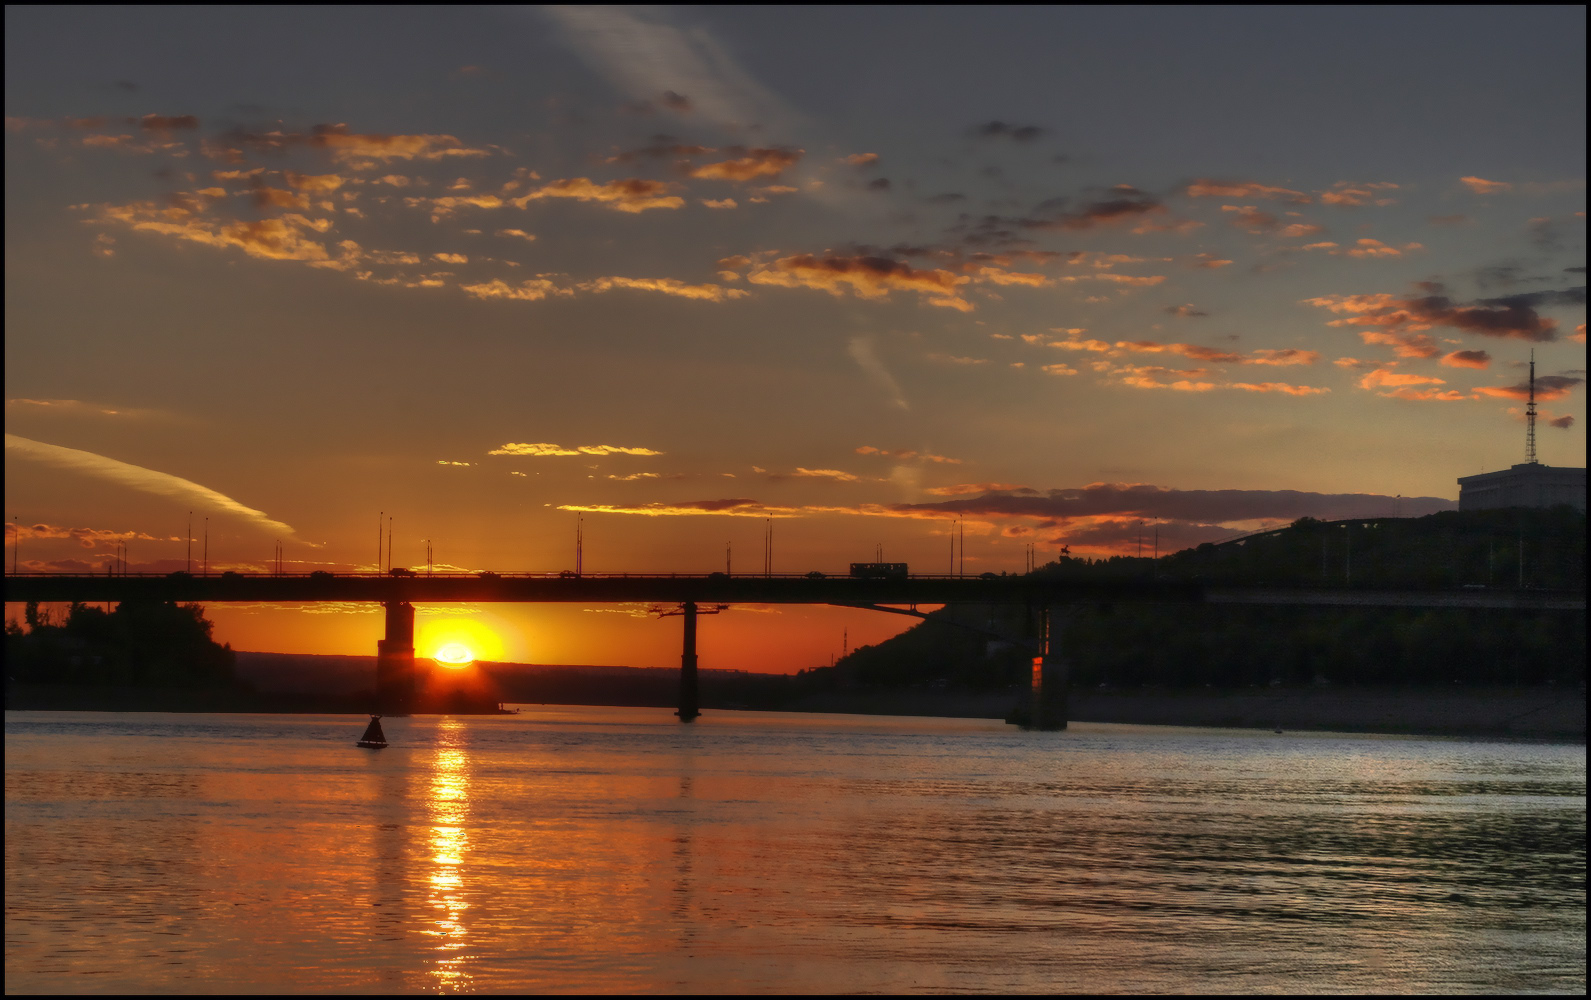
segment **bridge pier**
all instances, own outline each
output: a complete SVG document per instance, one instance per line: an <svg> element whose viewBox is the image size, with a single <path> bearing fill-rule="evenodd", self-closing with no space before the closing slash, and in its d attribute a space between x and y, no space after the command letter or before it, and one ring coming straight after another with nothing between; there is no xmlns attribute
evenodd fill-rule
<svg viewBox="0 0 1591 1000"><path fill-rule="evenodd" d="M694 601L685 601L682 605L683 629L683 646L681 666L678 716L681 722L690 723L699 715L697 656L696 649L698 608Z"/></svg>
<svg viewBox="0 0 1591 1000"><path fill-rule="evenodd" d="M1059 643L1054 633L1051 611L1047 606L1039 613L1038 655L1033 656L1030 703L1031 707L1030 728L1044 730L1063 730L1067 728L1069 715L1068 682L1068 669L1060 652Z"/></svg>
<svg viewBox="0 0 1591 1000"><path fill-rule="evenodd" d="M401 601L385 602L385 638L378 640L376 676L378 714L406 717L413 711L416 692L414 637L414 609L410 603Z"/></svg>

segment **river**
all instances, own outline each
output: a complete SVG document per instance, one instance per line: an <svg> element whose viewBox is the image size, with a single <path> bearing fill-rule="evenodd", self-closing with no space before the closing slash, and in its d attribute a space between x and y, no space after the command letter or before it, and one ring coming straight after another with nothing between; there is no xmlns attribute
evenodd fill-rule
<svg viewBox="0 0 1591 1000"><path fill-rule="evenodd" d="M1075 723L1066 733L1028 733L988 720L712 712L686 727L662 710L525 706L517 716L385 719L388 750L355 749L365 720L350 717L7 712L5 728L5 980L9 992L1301 992L1585 991L1586 753L1581 745Z"/></svg>

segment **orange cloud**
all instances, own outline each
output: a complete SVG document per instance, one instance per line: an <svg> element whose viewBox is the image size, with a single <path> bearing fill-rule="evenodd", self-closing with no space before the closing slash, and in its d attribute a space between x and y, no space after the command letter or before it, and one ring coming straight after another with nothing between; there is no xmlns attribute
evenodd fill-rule
<svg viewBox="0 0 1591 1000"><path fill-rule="evenodd" d="M1421 385L1445 385L1445 380L1435 377L1396 372L1386 368L1377 368L1361 378L1358 383L1361 388L1372 389L1387 387Z"/></svg>
<svg viewBox="0 0 1591 1000"><path fill-rule="evenodd" d="M1406 387L1398 387L1379 394L1386 397L1417 401L1459 401L1471 398L1455 390L1439 390L1433 389L1423 390Z"/></svg>
<svg viewBox="0 0 1591 1000"><path fill-rule="evenodd" d="M1329 190L1320 193L1320 202L1327 204L1348 207L1358 207L1369 205L1383 206L1393 204L1395 200L1381 195L1382 191L1397 189L1398 184L1387 182L1374 182L1359 184L1348 182L1339 182Z"/></svg>
<svg viewBox="0 0 1591 1000"><path fill-rule="evenodd" d="M1031 287L1044 287L1054 284L1053 280L1041 274L1028 272L1015 272L984 265L976 270L977 280L991 282L998 285L1023 285Z"/></svg>
<svg viewBox="0 0 1591 1000"><path fill-rule="evenodd" d="M1329 388L1297 385L1279 382L1247 383L1230 383L1231 388L1255 392L1274 392L1297 396L1306 396L1331 392Z"/></svg>
<svg viewBox="0 0 1591 1000"><path fill-rule="evenodd" d="M1279 219L1274 215L1252 206L1222 205L1222 212L1235 213L1229 222L1234 227L1256 234L1273 231L1279 226Z"/></svg>
<svg viewBox="0 0 1591 1000"><path fill-rule="evenodd" d="M1032 492L1020 484L998 483L968 483L925 489L928 494L940 496L962 496L995 492L1023 491Z"/></svg>
<svg viewBox="0 0 1591 1000"><path fill-rule="evenodd" d="M904 263L888 258L872 256L843 257L804 254L783 258L760 266L746 276L751 283L793 288L802 287L824 290L839 297L847 289L863 299L882 299L895 290L910 291L925 295L929 304L969 312L973 307L960 295L958 287L971 279L943 269L915 269Z"/></svg>
<svg viewBox="0 0 1591 1000"><path fill-rule="evenodd" d="M1277 234L1285 238L1301 238L1315 235L1324 231L1323 227L1315 224L1303 223L1295 223L1282 227Z"/></svg>
<svg viewBox="0 0 1591 1000"><path fill-rule="evenodd" d="M1357 247L1339 251L1345 255L1356 258L1379 257L1398 257L1409 252L1424 250L1423 245L1417 242L1409 243L1400 249L1371 238L1362 238L1357 241Z"/></svg>
<svg viewBox="0 0 1591 1000"><path fill-rule="evenodd" d="M1184 192L1188 197L1215 197L1241 199L1256 198L1285 201L1296 204L1309 204L1312 200L1308 195L1301 192L1254 182L1225 182L1202 179L1189 183Z"/></svg>
<svg viewBox="0 0 1591 1000"><path fill-rule="evenodd" d="M737 298L747 297L750 293L739 289L728 289L712 284L690 285L675 279L663 278L638 279L614 276L600 278L577 285L580 290L601 293L616 289L629 289L656 292L682 298L716 302Z"/></svg>
<svg viewBox="0 0 1591 1000"><path fill-rule="evenodd" d="M1475 194L1484 195L1507 192L1513 189L1512 183L1487 180L1476 176L1465 176L1459 180Z"/></svg>
<svg viewBox="0 0 1591 1000"><path fill-rule="evenodd" d="M881 449L871 446L861 446L855 449L855 453L861 455L874 455L884 457L892 457L903 461L920 460L928 462L944 464L961 464L961 460L931 453L912 450L895 450Z"/></svg>
<svg viewBox="0 0 1591 1000"><path fill-rule="evenodd" d="M309 134L274 131L267 133L232 132L204 144L204 152L211 157L235 162L242 159L243 149L271 153L306 147L325 151L335 161L357 170L367 169L394 160L438 160L457 157L482 157L490 155L488 150L467 147L452 135L397 135L351 132L345 124L315 126Z"/></svg>
<svg viewBox="0 0 1591 1000"><path fill-rule="evenodd" d="M1144 340L1116 342L1115 348L1135 353L1171 353L1208 363L1280 366L1316 364L1320 356L1318 352L1293 349L1261 349L1249 355L1198 345L1182 343L1163 343ZM1071 346L1075 342L1056 342L1050 346Z"/></svg>
<svg viewBox="0 0 1591 1000"><path fill-rule="evenodd" d="M1401 358L1433 358L1439 351L1435 339L1428 334L1401 333L1370 330L1359 331L1363 343L1393 347L1394 355Z"/></svg>
<svg viewBox="0 0 1591 1000"><path fill-rule="evenodd" d="M431 220L436 222L451 215L458 209L465 206L487 209L501 208L505 203L501 198L495 195L451 195L434 198L406 197L403 202L412 207L429 207Z"/></svg>
<svg viewBox="0 0 1591 1000"><path fill-rule="evenodd" d="M583 455L602 456L621 454L648 457L664 455L663 452L646 448L605 445L591 445L568 448L560 445L548 443L506 443L500 447L489 451L488 455L499 456L562 457Z"/></svg>
<svg viewBox="0 0 1591 1000"><path fill-rule="evenodd" d="M489 282L460 286L463 291L475 298L527 301L535 301L544 299L551 294L571 294L566 290L558 288L552 281L538 278L525 280L517 285L511 285L497 278Z"/></svg>
<svg viewBox="0 0 1591 1000"><path fill-rule="evenodd" d="M296 215L261 220L221 223L194 217L193 206L169 203L165 207L152 202L138 202L127 205L104 207L100 220L124 224L136 230L152 232L219 248L236 247L256 258L313 262L330 260L324 245L310 237L305 231L321 232L329 225Z"/></svg>
<svg viewBox="0 0 1591 1000"><path fill-rule="evenodd" d="M345 178L337 174L311 175L303 174L290 170L285 170L282 175L288 184L298 190L319 193L334 191L343 186L346 182Z"/></svg>
<svg viewBox="0 0 1591 1000"><path fill-rule="evenodd" d="M1301 365L1313 365L1320 360L1320 352L1294 349L1260 349L1244 360L1245 364L1282 366Z"/></svg>
<svg viewBox="0 0 1591 1000"><path fill-rule="evenodd" d="M841 161L849 165L859 167L864 167L873 165L877 163L879 159L879 155L875 153L858 153L843 158Z"/></svg>
<svg viewBox="0 0 1591 1000"><path fill-rule="evenodd" d="M777 177L799 160L805 151L774 148L758 148L745 150L729 150L733 153L744 152L742 156L730 160L706 164L687 171L692 178L742 181L746 181L762 177Z"/></svg>
<svg viewBox="0 0 1591 1000"><path fill-rule="evenodd" d="M1460 367L1478 369L1484 369L1490 366L1492 358L1485 350L1465 350L1452 352L1441 359L1440 364L1451 367Z"/></svg>
<svg viewBox="0 0 1591 1000"><path fill-rule="evenodd" d="M685 205L684 199L668 193L672 186L663 182L632 178L599 184L584 177L556 180L511 202L522 209L531 201L547 198L569 198L584 202L595 202L605 204L617 211L637 213L651 209L678 209Z"/></svg>
<svg viewBox="0 0 1591 1000"><path fill-rule="evenodd" d="M747 497L672 503L657 502L637 505L612 505L602 504L580 505L561 505L556 509L577 512L627 514L649 516L711 516L775 517L780 518L801 516L802 508L767 506Z"/></svg>

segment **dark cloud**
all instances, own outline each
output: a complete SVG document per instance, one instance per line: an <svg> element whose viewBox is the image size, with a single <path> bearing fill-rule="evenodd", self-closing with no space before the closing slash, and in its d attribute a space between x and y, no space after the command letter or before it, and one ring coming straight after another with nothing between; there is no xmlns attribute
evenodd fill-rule
<svg viewBox="0 0 1591 1000"><path fill-rule="evenodd" d="M1016 234L1021 230L1058 231L1079 231L1130 223L1147 224L1150 217L1165 213L1164 205L1158 198L1129 185L1117 185L1103 197L1081 203L1062 197L1047 199L1025 216L985 215L978 219L965 214L951 231L961 234L967 242L978 244L1005 244L1031 241L1019 239Z"/></svg>
<svg viewBox="0 0 1591 1000"><path fill-rule="evenodd" d="M1451 352L1442 359L1441 364L1451 367L1463 367L1481 369L1487 368L1492 360L1491 354L1483 350L1466 350Z"/></svg>
<svg viewBox="0 0 1591 1000"><path fill-rule="evenodd" d="M1111 189L1109 197L1085 203L1074 209L1047 219L1025 220L1024 224L1031 228L1048 229L1083 230L1140 219L1147 215L1164 212L1161 200L1129 185L1119 185Z"/></svg>
<svg viewBox="0 0 1591 1000"><path fill-rule="evenodd" d="M677 113L687 113L693 110L694 104L688 96L670 90L664 92L658 101L662 106Z"/></svg>
<svg viewBox="0 0 1591 1000"><path fill-rule="evenodd" d="M866 185L868 189L880 191L888 191L891 187L891 181L887 178L880 177L873 180Z"/></svg>
<svg viewBox="0 0 1591 1000"><path fill-rule="evenodd" d="M1185 304L1181 305L1164 307L1163 311L1171 315L1184 318L1193 318L1208 317L1208 313L1197 308L1191 304Z"/></svg>
<svg viewBox="0 0 1591 1000"><path fill-rule="evenodd" d="M139 84L133 81L123 79L114 81L113 85L119 89L129 92L136 92L140 89Z"/></svg>
<svg viewBox="0 0 1591 1000"><path fill-rule="evenodd" d="M1573 424L1575 419L1571 414L1548 419L1546 423L1550 426L1561 429L1569 429Z"/></svg>
<svg viewBox="0 0 1591 1000"><path fill-rule="evenodd" d="M1008 138L1018 142L1030 142L1046 134L1047 129L1034 125L1018 125L997 120L992 120L972 127L971 132L975 137L992 139Z"/></svg>
<svg viewBox="0 0 1591 1000"><path fill-rule="evenodd" d="M1534 386L1534 396L1539 401L1550 401L1562 398L1569 394L1573 387L1584 384L1584 378L1562 375L1537 376ZM1530 396L1530 383L1525 380L1511 386L1478 386L1475 391L1483 395L1520 400L1527 400Z"/></svg>
<svg viewBox="0 0 1591 1000"><path fill-rule="evenodd" d="M941 511L948 515L1022 516L1064 525L1071 518L1110 516L1172 519L1210 524L1262 520L1292 520L1306 516L1327 520L1386 515L1392 510L1393 498L1372 494L1326 494L1285 490L1181 490L1135 484L1094 484L1082 488L1039 491L999 491L934 503L897 505L902 512ZM1400 500L1402 514L1413 517L1456 508L1455 501L1433 497L1405 497Z"/></svg>
<svg viewBox="0 0 1591 1000"><path fill-rule="evenodd" d="M181 129L197 129L200 121L194 115L166 116L154 114L146 114L137 122L144 130L158 131L169 131Z"/></svg>
<svg viewBox="0 0 1591 1000"><path fill-rule="evenodd" d="M1348 316L1332 325L1356 325L1394 329L1409 327L1420 329L1441 325L1480 335L1543 342L1556 340L1557 321L1539 314L1538 309L1551 306L1582 305L1586 302L1584 285L1568 289L1539 291L1477 300L1468 304L1458 304L1442 293L1402 299L1389 294L1321 297L1304 301ZM1440 284L1426 283L1424 289L1441 289Z"/></svg>
<svg viewBox="0 0 1591 1000"><path fill-rule="evenodd" d="M1531 240L1538 248L1548 251L1557 251L1564 249L1564 242L1562 230L1556 221L1549 218L1536 218L1529 223L1528 230Z"/></svg>
<svg viewBox="0 0 1591 1000"><path fill-rule="evenodd" d="M966 200L966 195L959 192L947 192L941 194L930 196L923 199L924 202L930 204L945 204L962 201Z"/></svg>
<svg viewBox="0 0 1591 1000"><path fill-rule="evenodd" d="M620 151L606 158L605 163L628 163L640 160L653 160L676 157L690 157L716 152L715 148L688 143L674 136L660 133L652 136L646 145L633 149Z"/></svg>

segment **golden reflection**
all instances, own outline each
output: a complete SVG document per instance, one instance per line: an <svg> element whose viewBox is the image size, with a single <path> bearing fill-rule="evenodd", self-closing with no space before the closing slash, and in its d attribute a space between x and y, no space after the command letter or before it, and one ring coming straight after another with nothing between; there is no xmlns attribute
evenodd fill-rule
<svg viewBox="0 0 1591 1000"><path fill-rule="evenodd" d="M431 823L429 893L428 902L436 915L426 933L435 939L436 955L432 971L438 989L447 992L469 990L473 981L468 969L468 935L464 917L469 906L463 890L463 868L470 845L468 830L470 773L464 724L457 719L445 718L439 721L438 746L433 762L429 803Z"/></svg>

